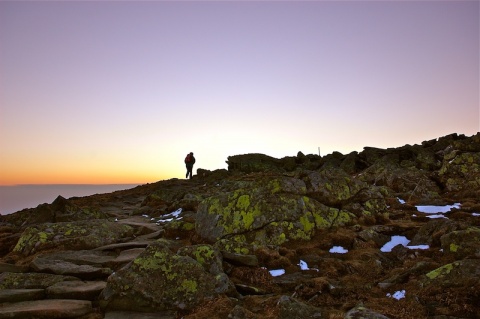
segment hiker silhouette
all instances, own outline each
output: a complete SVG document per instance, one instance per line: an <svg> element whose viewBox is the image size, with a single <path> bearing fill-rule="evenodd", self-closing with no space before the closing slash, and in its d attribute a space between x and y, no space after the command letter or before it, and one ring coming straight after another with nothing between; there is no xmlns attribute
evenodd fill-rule
<svg viewBox="0 0 480 319"><path fill-rule="evenodd" d="M195 158L193 154L193 152L190 152L186 157L184 161L186 165L187 172L186 174L186 178L189 178L189 175L191 180L192 178L192 172L193 166L195 163Z"/></svg>

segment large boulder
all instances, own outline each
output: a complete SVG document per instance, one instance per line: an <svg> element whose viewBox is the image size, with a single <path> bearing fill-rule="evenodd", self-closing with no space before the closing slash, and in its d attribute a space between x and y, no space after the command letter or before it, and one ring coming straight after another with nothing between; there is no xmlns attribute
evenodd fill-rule
<svg viewBox="0 0 480 319"><path fill-rule="evenodd" d="M61 247L67 250L82 250L91 249L125 240L132 238L134 234L134 230L131 226L100 219L100 220L79 221L75 222L47 223L29 227L25 229L13 250L15 252L21 253L27 256L38 252L44 250Z"/></svg>
<svg viewBox="0 0 480 319"><path fill-rule="evenodd" d="M278 172L283 172L282 161L273 157L262 154L246 154L242 155L229 156L226 162L228 165L228 171L239 171L244 173L259 172L271 171Z"/></svg>
<svg viewBox="0 0 480 319"><path fill-rule="evenodd" d="M414 162L410 161L401 161L399 154L389 154L378 160L358 175L358 179L370 185L384 186L391 190L395 196L398 196L405 200L423 203L429 203L440 200L442 190L431 176L430 172L417 168Z"/></svg>
<svg viewBox="0 0 480 319"><path fill-rule="evenodd" d="M465 228L466 226L458 222L447 219L440 218L431 220L421 226L409 244L414 246L417 245L428 245L434 247L440 247L441 243L441 239L444 235L454 231L460 230Z"/></svg>
<svg viewBox="0 0 480 319"><path fill-rule="evenodd" d="M440 267L427 273L424 280L424 284L427 286L432 285L438 288L442 288L446 289L456 287L467 287L478 286L480 282L480 259L465 259L463 260L458 260Z"/></svg>
<svg viewBox="0 0 480 319"><path fill-rule="evenodd" d="M443 164L438 174L441 182L445 186L445 191L458 198L478 198L480 195L480 152L465 152L455 149L451 149L444 157Z"/></svg>
<svg viewBox="0 0 480 319"><path fill-rule="evenodd" d="M305 195L307 190L305 184L302 180L288 177L269 179L262 179L230 192L221 193L205 199L199 206L196 218L196 232L203 238L210 242L215 242L225 237L241 236L234 241L245 242L257 241L259 245L272 244L280 244L290 239L310 239L314 234L316 229L328 228L334 226L344 225L351 222L355 216L349 212L326 206L315 200Z"/></svg>
<svg viewBox="0 0 480 319"><path fill-rule="evenodd" d="M359 217L364 214L369 215L377 215L385 212L387 207L384 196L388 191L376 186L371 186L363 181L352 178L344 170L336 168L331 168L316 172L310 172L304 181L308 185L307 190L307 195L330 207L334 207L347 210L355 213Z"/></svg>
<svg viewBox="0 0 480 319"><path fill-rule="evenodd" d="M470 227L465 230L454 231L447 234L441 237L441 244L443 251L447 254L455 256L455 259L458 260L466 258L480 258L480 228L474 227Z"/></svg>
<svg viewBox="0 0 480 319"><path fill-rule="evenodd" d="M228 277L220 270L219 255L212 247L203 245L199 247L185 250L180 254L173 253L166 241L159 241L150 245L131 263L109 277L107 286L101 294L100 301L102 308L109 310L153 311L174 310L189 310L202 303L207 299L227 292L231 286L228 282Z"/></svg>

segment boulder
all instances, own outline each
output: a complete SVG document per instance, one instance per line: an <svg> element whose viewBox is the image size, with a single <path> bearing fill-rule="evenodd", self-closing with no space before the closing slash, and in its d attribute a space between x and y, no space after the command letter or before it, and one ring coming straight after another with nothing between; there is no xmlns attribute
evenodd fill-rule
<svg viewBox="0 0 480 319"><path fill-rule="evenodd" d="M131 263L109 277L107 284L100 297L100 303L103 309L110 310L124 310L148 312L171 310L190 310L207 299L226 292L230 287L224 282L229 280L225 274L221 273L214 275L204 269L211 268L218 270L216 265L217 255L211 249L196 248L197 259L205 261L204 265L191 257L179 255L172 252L165 241L159 241L152 244Z"/></svg>
<svg viewBox="0 0 480 319"><path fill-rule="evenodd" d="M228 172L237 171L245 173L260 172L272 171L277 172L283 172L282 164L280 160L263 154L257 154L247 154L241 155L229 156L226 162L228 166Z"/></svg>
<svg viewBox="0 0 480 319"><path fill-rule="evenodd" d="M354 215L349 212L325 206L316 200L304 195L306 191L305 183L301 179L289 178L264 178L252 183L247 184L242 188L238 188L233 191L211 196L200 203L196 216L195 231L203 238L210 242L214 242L227 237L233 241L250 243L255 242L260 245L274 244L279 245L290 239L301 239L308 240L315 234L315 230L335 226L344 225L353 221Z"/></svg>
<svg viewBox="0 0 480 319"><path fill-rule="evenodd" d="M434 285L441 288L464 287L469 287L478 286L480 282L480 259L466 259L462 260L459 260L442 266L427 273L423 282L427 285Z"/></svg>
<svg viewBox="0 0 480 319"><path fill-rule="evenodd" d="M477 198L480 194L480 152L464 152L454 149L448 152L444 157L442 166L438 173L440 182L444 185L445 191L449 193L456 198Z"/></svg>
<svg viewBox="0 0 480 319"><path fill-rule="evenodd" d="M474 227L469 227L468 229L455 231L449 233L444 235L440 238L441 242L441 246L445 254L454 256L456 260L467 258L480 258L480 228Z"/></svg>
<svg viewBox="0 0 480 319"><path fill-rule="evenodd" d="M31 255L40 251L55 248L62 247L67 250L82 250L91 249L109 244L112 244L133 237L134 229L130 226L107 221L108 220L95 220L55 223L56 224L47 223L39 225L27 227L12 251L21 253L26 256Z"/></svg>
<svg viewBox="0 0 480 319"><path fill-rule="evenodd" d="M441 243L440 241L442 236L449 233L453 231L460 230L465 228L465 226L455 221L447 219L435 219L429 221L420 227L420 228L413 238L409 245L413 246L418 245L427 245L435 247L440 247Z"/></svg>
<svg viewBox="0 0 480 319"><path fill-rule="evenodd" d="M433 177L426 171L417 168L413 162L409 165L403 167L399 154L394 154L386 155L375 162L359 174L358 179L370 185L384 186L393 191L393 194L407 201L414 201L422 203L428 203L441 198L442 189L438 185Z"/></svg>
<svg viewBox="0 0 480 319"><path fill-rule="evenodd" d="M370 186L366 183L351 177L345 172L338 168L328 168L318 172L311 172L306 178L305 182L308 186L307 191L308 196L327 206L339 208L355 212L358 217L364 214L375 215L380 214L385 212L387 207L382 190L378 187L374 186Z"/></svg>

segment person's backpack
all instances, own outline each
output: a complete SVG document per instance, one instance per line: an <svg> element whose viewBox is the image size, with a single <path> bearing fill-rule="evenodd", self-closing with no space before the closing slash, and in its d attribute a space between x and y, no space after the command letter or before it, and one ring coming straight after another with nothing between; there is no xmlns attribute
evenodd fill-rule
<svg viewBox="0 0 480 319"><path fill-rule="evenodd" d="M189 163L192 162L192 158L191 154L187 154L186 158L185 159L185 163Z"/></svg>

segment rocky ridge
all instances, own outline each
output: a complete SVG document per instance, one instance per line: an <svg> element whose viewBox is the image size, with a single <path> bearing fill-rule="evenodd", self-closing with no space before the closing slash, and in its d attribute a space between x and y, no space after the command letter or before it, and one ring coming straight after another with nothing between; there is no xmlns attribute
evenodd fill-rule
<svg viewBox="0 0 480 319"><path fill-rule="evenodd" d="M365 147L363 151L345 155L337 152L323 157L299 153L295 156L278 159L262 154L235 155L227 158L228 170L199 170L192 180L171 179L112 193L66 199L58 197L54 202L0 217L0 318L165 318L232 318L428 318L480 318L480 133L470 137L454 134L414 145L385 149ZM425 205L440 207L452 204L450 211L437 214L418 210ZM381 249L397 235L409 241L390 250Z"/></svg>

